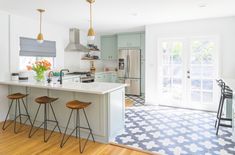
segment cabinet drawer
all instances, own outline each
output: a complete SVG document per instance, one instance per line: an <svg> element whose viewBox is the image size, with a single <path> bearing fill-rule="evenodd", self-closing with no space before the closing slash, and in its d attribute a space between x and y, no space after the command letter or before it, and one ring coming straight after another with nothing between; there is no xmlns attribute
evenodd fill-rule
<svg viewBox="0 0 235 155"><path fill-rule="evenodd" d="M95 81L98 82L103 82L104 81L104 77L101 73L100 75L95 75Z"/></svg>

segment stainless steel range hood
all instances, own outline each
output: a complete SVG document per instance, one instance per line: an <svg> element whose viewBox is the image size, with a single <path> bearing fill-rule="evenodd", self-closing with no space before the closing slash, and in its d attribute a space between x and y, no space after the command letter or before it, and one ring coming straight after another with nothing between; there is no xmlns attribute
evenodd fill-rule
<svg viewBox="0 0 235 155"><path fill-rule="evenodd" d="M65 49L65 51L83 52L90 52L89 48L88 48L80 43L80 30L76 28L71 28L69 31L69 43Z"/></svg>

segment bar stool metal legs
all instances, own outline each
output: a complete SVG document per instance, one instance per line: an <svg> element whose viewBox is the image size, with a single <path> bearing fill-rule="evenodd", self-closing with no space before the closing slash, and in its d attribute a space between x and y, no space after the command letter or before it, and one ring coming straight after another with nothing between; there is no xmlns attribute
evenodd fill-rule
<svg viewBox="0 0 235 155"><path fill-rule="evenodd" d="M17 134L19 132L20 128L19 128L17 132L16 126L16 122L19 117L20 121L20 125L25 124L28 120L31 125L32 125L31 119L24 101L23 98L27 96L27 95L22 94L18 93L10 95L7 97L12 100L9 108L3 125L2 128L4 130L12 124L14 122L10 122L7 126L6 123L9 116L10 111L12 107L14 100L15 102L15 110L14 127L14 133ZM21 101L23 106L26 114L22 114L21 112L20 99ZM28 117L27 118L23 124L22 122L22 116Z"/></svg>
<svg viewBox="0 0 235 155"><path fill-rule="evenodd" d="M218 135L219 127L221 126L226 127L230 127L231 129L232 125L225 124L221 124L221 120L224 121L232 121L232 119L230 118L223 118L222 115L223 111L223 107L225 99L224 96L222 99L220 108L217 120L216 119L216 123L218 119L217 129L216 130L216 135Z"/></svg>
<svg viewBox="0 0 235 155"><path fill-rule="evenodd" d="M216 135L218 135L219 128L220 126L227 127L232 127L232 125L226 124L222 124L221 121L228 121L232 122L232 119L230 118L224 118L222 117L223 111L223 107L226 100L227 99L232 99L233 97L233 91L227 86L226 85L222 80L217 80L218 84L221 88L221 95L218 109L217 113L216 122L215 120Z"/></svg>
<svg viewBox="0 0 235 155"><path fill-rule="evenodd" d="M76 132L76 139L78 136L79 140L79 149L80 153L84 153L83 152L88 141L90 136L92 136L93 143L94 142L95 142L91 127L90 126L86 113L84 108L71 108L71 112L68 120L64 134L61 142L60 147L62 148L74 132ZM76 111L76 126L73 130L69 135L66 139L65 137L68 129L69 124L71 120L72 115L75 109ZM85 129L89 130L89 133L87 138L86 139L85 143L82 148L81 139L81 133L80 129ZM78 110L82 109L87 123L88 127L81 127L80 124L80 111Z"/></svg>
<svg viewBox="0 0 235 155"><path fill-rule="evenodd" d="M33 123L33 124L30 130L29 134L29 138L31 138L38 130L38 129L42 127L43 124L44 134L44 142L47 142L49 140L56 128L58 128L58 129L61 134L61 130L60 128L56 117L55 114L54 110L51 104L51 102L47 103L43 103L44 105L44 120L41 124L41 125L38 126L34 132L32 132L33 130L33 128L35 124L35 122L37 118L39 111L41 107L41 105L40 103L36 113ZM56 123L56 124L53 129L47 137L46 136L47 131L48 127L48 122L51 122ZM54 120L49 120L48 117L48 109L51 109L52 111L52 115L53 113Z"/></svg>

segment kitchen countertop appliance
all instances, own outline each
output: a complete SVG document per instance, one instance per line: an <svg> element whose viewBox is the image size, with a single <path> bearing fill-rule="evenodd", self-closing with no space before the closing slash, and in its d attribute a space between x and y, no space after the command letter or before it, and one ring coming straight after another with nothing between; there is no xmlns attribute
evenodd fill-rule
<svg viewBox="0 0 235 155"><path fill-rule="evenodd" d="M129 85L130 86L126 87L126 94L129 95L133 95L140 96L141 94L141 60L140 54L141 56L141 50L139 49L120 49L118 53L118 76L119 80L121 83L125 83Z"/></svg>

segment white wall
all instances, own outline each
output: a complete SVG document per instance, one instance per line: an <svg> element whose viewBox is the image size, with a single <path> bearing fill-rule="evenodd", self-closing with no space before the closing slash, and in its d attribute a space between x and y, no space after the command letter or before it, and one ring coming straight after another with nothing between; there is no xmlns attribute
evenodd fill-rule
<svg viewBox="0 0 235 155"><path fill-rule="evenodd" d="M199 20L180 22L176 22L161 24L150 25L146 26L146 74L145 72L146 78L146 102L157 104L158 99L157 94L157 56L158 50L157 43L159 38L166 37L181 37L204 36L206 35L211 36L218 36L220 39L220 50L219 48L220 56L220 61L221 65L220 68L221 72L221 76L225 78L235 78L235 63L234 59L235 55L235 17L229 17L225 18L220 18Z"/></svg>
<svg viewBox="0 0 235 155"><path fill-rule="evenodd" d="M3 12L0 12L0 26L1 24L0 33L1 35L0 40L0 71L1 71L0 75L0 79L10 78L9 77L9 36L9 25L8 21L9 17L7 13ZM0 86L0 121L4 120L8 108L7 99L6 97L8 93L8 88L5 86Z"/></svg>

